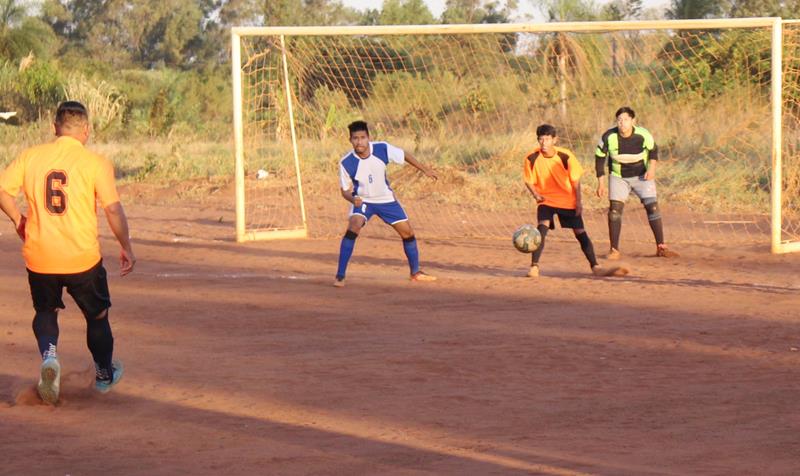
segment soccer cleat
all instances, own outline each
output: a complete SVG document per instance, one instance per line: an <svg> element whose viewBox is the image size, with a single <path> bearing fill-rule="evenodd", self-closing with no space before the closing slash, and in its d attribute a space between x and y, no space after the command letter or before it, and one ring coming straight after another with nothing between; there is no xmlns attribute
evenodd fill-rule
<svg viewBox="0 0 800 476"><path fill-rule="evenodd" d="M345 285L345 280L344 278L340 278L336 277L334 282L333 285L335 287L344 287Z"/></svg>
<svg viewBox="0 0 800 476"><path fill-rule="evenodd" d="M123 375L124 369L122 362L118 360L114 360L112 363L112 375L110 378L107 370L99 367L97 363L95 363L96 372L95 389L99 392L104 394L109 392L121 379Z"/></svg>
<svg viewBox="0 0 800 476"><path fill-rule="evenodd" d="M671 258L676 258L680 256L677 252L671 250L665 245L658 245L657 250L656 257Z"/></svg>
<svg viewBox="0 0 800 476"><path fill-rule="evenodd" d="M58 402L60 387L60 374L61 368L57 358L55 345L50 344L49 348L43 355L43 361L40 368L40 379L36 389L44 402L54 405Z"/></svg>
<svg viewBox="0 0 800 476"><path fill-rule="evenodd" d="M532 265L526 275L526 277L530 278L534 278L539 277L539 269L538 265Z"/></svg>
<svg viewBox="0 0 800 476"><path fill-rule="evenodd" d="M629 274L629 269L624 266L617 266L605 267L598 265L593 267L592 268L592 272L595 276L602 277L620 277Z"/></svg>
<svg viewBox="0 0 800 476"><path fill-rule="evenodd" d="M438 279L435 277L427 274L421 271L418 272L410 276L410 280L416 282L428 282L435 281Z"/></svg>
<svg viewBox="0 0 800 476"><path fill-rule="evenodd" d="M622 257L620 251L614 248L611 248L607 256L608 261L609 260L618 260Z"/></svg>

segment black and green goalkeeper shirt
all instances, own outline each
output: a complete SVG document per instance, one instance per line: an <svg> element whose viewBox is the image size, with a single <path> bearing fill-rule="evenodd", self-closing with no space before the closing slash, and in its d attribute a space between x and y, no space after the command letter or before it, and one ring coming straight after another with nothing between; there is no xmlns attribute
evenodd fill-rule
<svg viewBox="0 0 800 476"><path fill-rule="evenodd" d="M646 174L649 160L658 160L658 150L653 138L649 131L642 127L635 126L630 137L622 137L617 127L610 129L604 133L595 151L595 165L597 178L605 174L605 165L607 159L609 174L621 177L633 177Z"/></svg>

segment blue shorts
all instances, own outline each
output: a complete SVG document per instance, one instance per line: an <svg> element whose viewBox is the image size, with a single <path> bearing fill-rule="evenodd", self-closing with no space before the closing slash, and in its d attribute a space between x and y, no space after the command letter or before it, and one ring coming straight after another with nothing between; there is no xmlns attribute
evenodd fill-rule
<svg viewBox="0 0 800 476"><path fill-rule="evenodd" d="M408 220L408 217L401 205L396 201L386 203L368 203L364 202L361 206L357 208L352 204L350 208L350 216L356 215L361 216L368 222L373 215L377 215L386 223L391 225Z"/></svg>

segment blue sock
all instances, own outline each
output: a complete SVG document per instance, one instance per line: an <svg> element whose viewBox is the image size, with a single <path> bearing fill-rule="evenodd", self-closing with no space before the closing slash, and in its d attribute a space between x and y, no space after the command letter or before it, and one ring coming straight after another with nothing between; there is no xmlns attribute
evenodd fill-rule
<svg viewBox="0 0 800 476"><path fill-rule="evenodd" d="M417 274L420 270L419 259L419 254L416 240L414 236L403 240L404 251L407 257L409 263L411 275Z"/></svg>
<svg viewBox="0 0 800 476"><path fill-rule="evenodd" d="M340 248L338 268L336 276L337 279L341 280L345 278L346 269L355 247L355 238L345 235L342 239Z"/></svg>

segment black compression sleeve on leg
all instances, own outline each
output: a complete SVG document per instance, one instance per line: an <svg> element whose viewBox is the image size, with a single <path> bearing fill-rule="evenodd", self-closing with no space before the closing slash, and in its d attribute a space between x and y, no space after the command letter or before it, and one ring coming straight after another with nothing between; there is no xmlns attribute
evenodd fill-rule
<svg viewBox="0 0 800 476"><path fill-rule="evenodd" d="M39 349L41 355L49 349L50 344L57 345L59 334L59 329L57 320L58 314L56 310L49 310L45 311L37 311L34 317L32 325L33 331L36 338Z"/></svg>
<svg viewBox="0 0 800 476"><path fill-rule="evenodd" d="M107 370L109 375L113 375L111 367L113 352L113 343L114 341L108 318L108 313L106 309L98 316L94 318L87 317L87 345L95 361L99 367Z"/></svg>
<svg viewBox="0 0 800 476"><path fill-rule="evenodd" d="M586 231L584 231L576 236L576 238L579 242L582 250L585 256L589 262L591 267L597 266L598 264L596 257L594 252L593 245Z"/></svg>
<svg viewBox="0 0 800 476"><path fill-rule="evenodd" d="M650 226L657 244L663 244L664 242L662 221L657 201L656 200L644 204L647 214Z"/></svg>
<svg viewBox="0 0 800 476"><path fill-rule="evenodd" d="M347 230L344 236L346 238L354 240L358 237L358 233L356 233L350 230Z"/></svg>
<svg viewBox="0 0 800 476"><path fill-rule="evenodd" d="M622 218L624 207L624 202L613 200L611 200L608 215L609 237L611 249L619 250L619 243L621 234Z"/></svg>
<svg viewBox="0 0 800 476"><path fill-rule="evenodd" d="M543 251L545 244L545 239L548 232L548 226L544 224L540 224L536 227L540 233L541 237L541 242L538 248L533 252L531 264L533 265L537 265L540 257Z"/></svg>

